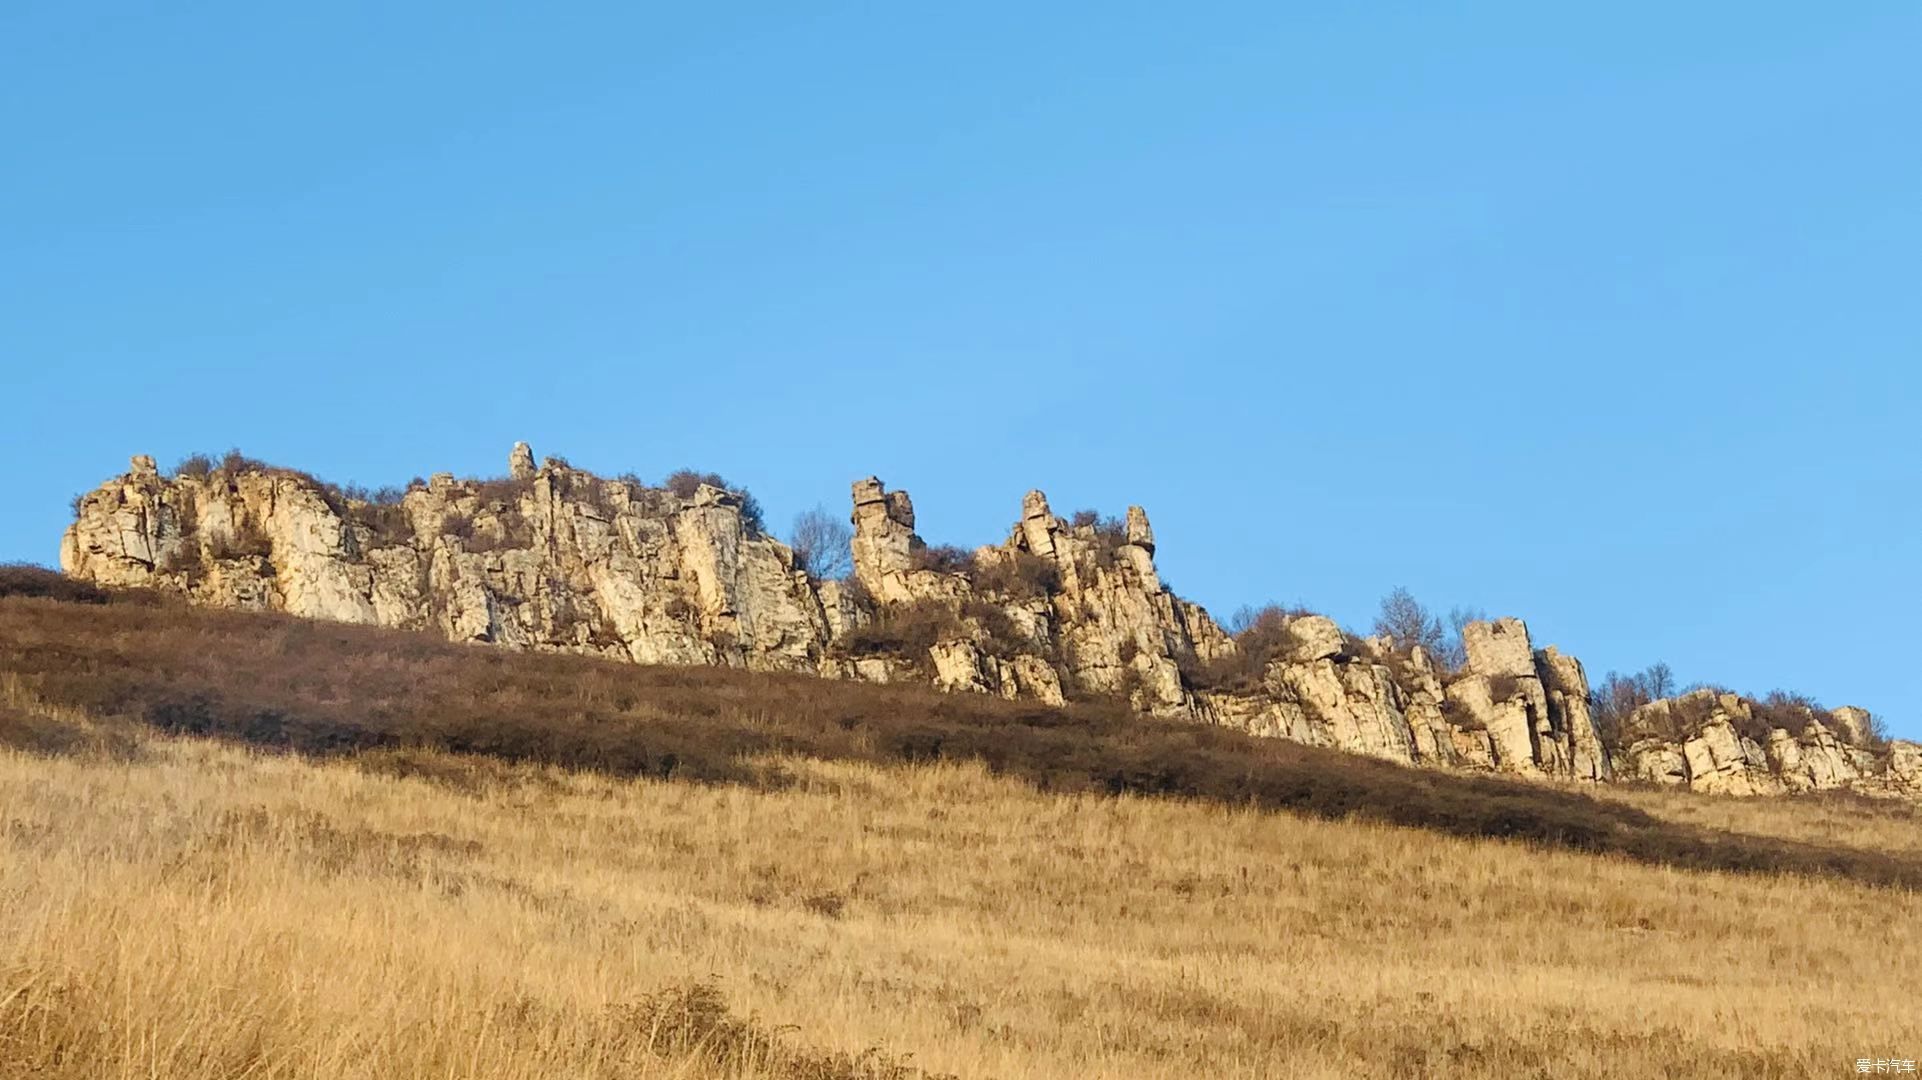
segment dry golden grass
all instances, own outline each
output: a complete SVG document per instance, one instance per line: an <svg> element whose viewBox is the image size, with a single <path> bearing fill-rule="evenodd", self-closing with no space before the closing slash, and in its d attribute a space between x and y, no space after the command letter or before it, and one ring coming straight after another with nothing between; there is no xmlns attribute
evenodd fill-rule
<svg viewBox="0 0 1922 1080"><path fill-rule="evenodd" d="M1596 797L1638 809L1664 821L1736 832L1747 835L1777 838L1820 847L1863 849L1908 856L1922 855L1922 805L1897 799L1868 797L1845 792L1824 792L1796 796L1694 797L1682 792L1640 786L1589 787L1584 789Z"/></svg>
<svg viewBox="0 0 1922 1080"><path fill-rule="evenodd" d="M665 985L704 980L791 1045L853 1055L874 1046L926 1068L968 1077L1845 1076L1859 1056L1922 1056L1922 1017L1911 996L1922 953L1916 894L1838 881L1673 870L1628 860L1181 800L1046 793L968 762L906 765L779 759L795 783L763 790L389 753L316 761L215 742L99 729L52 755L0 750L0 1077L479 1077L823 1076L806 1057L727 1061L661 1043L631 1006ZM1766 804L1636 795L1651 811L1766 819Z"/></svg>
<svg viewBox="0 0 1922 1080"><path fill-rule="evenodd" d="M38 571L0 576L0 1078L644 1077L905 1080L922 1069L966 1077L1851 1075L1857 1057L1922 1057L1922 1021L1911 1005L1922 860L1916 808L1848 799L1729 800L1658 791L1571 789L1416 769L1203 727L1148 723L1095 707L1060 710L903 688L506 654L387 631L183 608L154 597L101 593Z"/></svg>

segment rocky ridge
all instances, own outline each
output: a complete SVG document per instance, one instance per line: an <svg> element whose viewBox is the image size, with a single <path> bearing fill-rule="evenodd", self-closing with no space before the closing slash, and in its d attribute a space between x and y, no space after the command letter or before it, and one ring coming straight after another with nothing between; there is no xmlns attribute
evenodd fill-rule
<svg viewBox="0 0 1922 1080"><path fill-rule="evenodd" d="M105 585L165 588L204 604L420 630L515 649L590 653L642 663L713 664L883 682L926 680L944 689L1058 702L1097 694L1124 697L1137 709L1421 765L1598 781L1627 778L1739 795L1841 788L1922 799L1922 746L1876 743L1865 712L1847 707L1769 727L1745 698L1706 690L1641 706L1614 732L1599 731L1582 664L1552 646L1537 649L1520 619L1468 623L1462 632L1465 661L1453 672L1420 649L1384 638L1356 638L1322 615L1272 613L1238 636L1160 582L1152 524L1139 506L1120 519L1059 518L1041 491L1028 492L1006 541L967 552L929 546L917 535L911 497L871 477L852 485L852 574L840 581L810 576L789 547L756 527L740 493L708 482L671 490L596 476L552 458L538 465L526 443L513 447L506 479L461 480L444 473L383 496L342 491L305 474L236 457L163 476L150 457L135 456L130 471L80 498L60 550L65 573Z"/></svg>

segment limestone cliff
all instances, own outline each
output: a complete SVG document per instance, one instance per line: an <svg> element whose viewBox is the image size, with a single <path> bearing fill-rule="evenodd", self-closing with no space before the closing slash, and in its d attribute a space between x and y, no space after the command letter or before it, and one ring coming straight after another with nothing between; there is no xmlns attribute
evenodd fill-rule
<svg viewBox="0 0 1922 1080"><path fill-rule="evenodd" d="M148 458L135 457L133 471L84 497L62 544L62 567L69 574L111 585L158 585L211 605L279 610L312 617L437 631L453 639L608 655L648 663L719 664L778 670L816 670L829 630L817 591L783 544L745 528L735 494L705 484L685 497L623 481L605 480L553 461L536 470L525 447L516 447L508 480L462 482L442 473L386 505L353 500L310 477L286 470L250 467L162 478Z"/></svg>
<svg viewBox="0 0 1922 1080"><path fill-rule="evenodd" d="M1803 708L1779 727L1763 716L1755 701L1713 689L1702 689L1643 705L1630 715L1621 734L1623 770L1630 779L1715 793L1749 795L1845 789L1922 799L1922 745L1898 740L1878 749L1871 744L1867 712L1850 706L1831 710L1825 718Z"/></svg>
<svg viewBox="0 0 1922 1080"><path fill-rule="evenodd" d="M201 603L423 630L504 647L593 653L645 663L716 664L879 681L924 680L946 689L1059 702L1085 696L1123 697L1142 712L1217 724L1416 764L1596 781L1630 778L1740 794L1838 787L1922 797L1922 749L1905 743L1874 753L1859 709L1829 713L1841 734L1812 717L1796 731L1760 729L1738 699L1659 701L1636 712L1613 747L1598 733L1583 665L1552 647L1537 649L1519 619L1468 624L1460 671L1393 640L1355 638L1321 615L1276 613L1232 637L1198 606L1178 598L1159 580L1153 527L1140 506L1118 519L1056 517L1043 492L1029 491L1006 541L970 552L930 547L916 534L913 500L872 477L852 486L852 575L840 581L811 578L787 546L757 529L739 493L708 483L665 489L598 477L515 445L504 480L458 480L445 473L382 497L344 492L304 474L233 457L162 476L149 457L82 499L60 550L66 573L103 584L168 588Z"/></svg>

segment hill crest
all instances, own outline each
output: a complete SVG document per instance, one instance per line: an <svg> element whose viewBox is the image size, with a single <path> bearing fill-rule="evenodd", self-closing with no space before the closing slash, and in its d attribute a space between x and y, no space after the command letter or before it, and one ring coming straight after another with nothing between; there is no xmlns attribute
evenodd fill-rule
<svg viewBox="0 0 1922 1080"><path fill-rule="evenodd" d="M1864 710L1769 709L1736 695L1702 691L1600 718L1581 662L1553 647L1537 649L1518 618L1466 624L1458 668L1405 641L1351 636L1319 614L1270 610L1236 635L1160 582L1153 528L1141 506L1118 518L1056 515L1041 491L1028 492L1006 542L969 551L927 545L916 533L912 498L872 477L852 485L847 576L825 578L762 527L752 498L713 476L679 473L662 486L596 476L553 457L538 465L525 442L513 447L506 478L466 481L441 473L401 491L356 492L233 454L219 462L196 457L164 477L149 456L79 500L61 549L62 568L75 578L110 586L160 588L200 604L416 630L514 649L592 654L643 663L729 666L885 683L907 682L1051 704L1090 697L1125 701L1134 709L1423 766L1599 781L1625 778L1749 795L1838 788L1922 798L1922 746L1880 740Z"/></svg>

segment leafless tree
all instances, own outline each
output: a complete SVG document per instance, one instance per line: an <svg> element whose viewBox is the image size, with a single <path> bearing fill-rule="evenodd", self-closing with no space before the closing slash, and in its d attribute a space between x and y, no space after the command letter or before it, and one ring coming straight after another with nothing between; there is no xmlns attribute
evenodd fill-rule
<svg viewBox="0 0 1922 1080"><path fill-rule="evenodd" d="M1672 670L1665 662L1658 661L1646 668L1640 677L1645 691L1651 701L1673 696L1676 690L1676 680Z"/></svg>
<svg viewBox="0 0 1922 1080"><path fill-rule="evenodd" d="M1391 637L1398 648L1422 647L1430 656L1442 656L1445 643L1445 633L1440 619L1435 617L1404 587L1398 587L1383 599L1374 626L1375 634Z"/></svg>
<svg viewBox="0 0 1922 1080"><path fill-rule="evenodd" d="M852 532L848 523L821 506L799 513L794 519L789 542L797 562L805 571L818 578L840 578L851 571L851 550Z"/></svg>
<svg viewBox="0 0 1922 1080"><path fill-rule="evenodd" d="M1470 622L1487 621L1488 617L1484 610L1459 607L1451 608L1448 619L1448 633L1436 656L1437 661L1448 671L1459 671L1466 666L1467 656L1463 636L1464 627Z"/></svg>
<svg viewBox="0 0 1922 1080"><path fill-rule="evenodd" d="M1635 710L1654 701L1672 696L1676 690L1676 680L1671 668L1664 662L1658 661L1641 672L1627 676L1611 671L1600 684L1594 687L1590 696L1594 724L1604 743L1612 750L1619 748L1624 737L1624 725Z"/></svg>
<svg viewBox="0 0 1922 1080"><path fill-rule="evenodd" d="M1259 609L1251 605L1243 605L1237 608L1228 618L1223 625L1224 629L1232 636L1238 636L1253 626L1265 609Z"/></svg>

